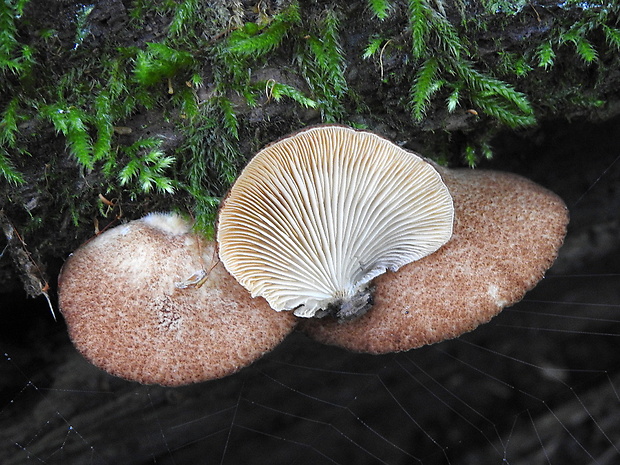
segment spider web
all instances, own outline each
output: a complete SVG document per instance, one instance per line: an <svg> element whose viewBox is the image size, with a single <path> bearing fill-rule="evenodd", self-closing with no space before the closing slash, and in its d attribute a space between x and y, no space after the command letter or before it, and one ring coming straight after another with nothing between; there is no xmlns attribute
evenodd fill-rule
<svg viewBox="0 0 620 465"><path fill-rule="evenodd" d="M528 144L525 138L508 139L501 145L497 164L517 172L525 165L536 166L537 157L554 156L555 170L528 174L564 197L572 212L571 227L559 259L543 281L518 304L507 309L489 323L457 339L404 353L376 356L357 354L315 343L301 334L293 334L280 347L240 373L220 380L179 388L144 386L112 377L89 365L71 346L62 323L53 323L45 302L29 301L26 308L19 298L2 296L2 313L13 315L0 328L0 463L9 465L27 463L115 464L251 463L288 464L608 464L620 462L620 248L618 234L620 195L619 128L619 120L597 129L598 138L590 128L575 127L574 137L564 140L565 134L549 130L546 141ZM596 154L585 168L581 149ZM518 155L531 150L529 158Z"/></svg>

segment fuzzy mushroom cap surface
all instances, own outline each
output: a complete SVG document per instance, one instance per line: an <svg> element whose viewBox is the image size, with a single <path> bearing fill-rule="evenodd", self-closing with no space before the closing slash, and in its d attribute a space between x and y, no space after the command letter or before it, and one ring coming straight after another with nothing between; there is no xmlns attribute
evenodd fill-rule
<svg viewBox="0 0 620 465"><path fill-rule="evenodd" d="M192 232L190 224L177 215L153 214L108 230L78 249L66 262L59 278L59 304L74 345L93 364L116 376L143 383L173 386L219 378L234 373L269 351L291 332L297 322L292 315L274 312L263 298L252 299L247 291L236 282L217 260L213 242L208 242Z"/></svg>
<svg viewBox="0 0 620 465"><path fill-rule="evenodd" d="M369 312L357 320L342 323L332 320L302 321L301 329L316 340L360 352L381 353L404 351L459 336L488 321L505 307L518 302L528 290L534 287L554 261L565 236L568 222L568 209L558 196L528 180L513 174L487 171L457 170L438 168L453 197L455 208L454 231L451 240L435 253L403 267L397 272L384 274L375 279L374 306Z"/></svg>
<svg viewBox="0 0 620 465"><path fill-rule="evenodd" d="M220 209L217 235L220 256L226 268L254 296L263 296L275 310L294 310L295 315L303 317L321 316L329 312L346 319L362 313L370 307L369 281L388 270L395 271L404 265L433 253L449 240L452 234L454 210L451 196L435 168L427 161L375 134L341 126L316 126L298 132L266 147L251 160L235 183Z"/></svg>

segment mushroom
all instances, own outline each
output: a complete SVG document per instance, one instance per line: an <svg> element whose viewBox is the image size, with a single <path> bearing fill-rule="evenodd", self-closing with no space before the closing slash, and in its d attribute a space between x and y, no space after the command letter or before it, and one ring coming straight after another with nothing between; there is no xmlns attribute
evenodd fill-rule
<svg viewBox="0 0 620 465"><path fill-rule="evenodd" d="M333 315L343 319L358 317L372 306L371 281L388 270L395 271L438 250L451 237L454 212L452 199L438 172L430 163L375 134L342 126L313 126L278 141L260 151L243 170L220 208L217 233L220 257L226 268L252 295L264 297L275 311L292 310L296 316L305 317Z"/></svg>
<svg viewBox="0 0 620 465"><path fill-rule="evenodd" d="M542 278L555 259L566 233L568 212L563 201L553 193L520 176L500 172L437 168L454 199L455 213L454 231L451 240L435 253L403 267L397 272L384 274L374 279L374 305L372 310L357 320L343 324L333 321L304 321L300 328L316 340L360 352L383 353L407 350L458 336L488 321L505 307L515 303Z"/></svg>
<svg viewBox="0 0 620 465"><path fill-rule="evenodd" d="M269 351L291 332L297 322L292 315L275 313L262 298L253 299L226 271L216 259L215 244L192 232L192 225L178 215L156 213L108 230L81 247L66 261L59 278L59 304L74 345L92 363L114 375L143 383L175 386L222 377L235 372Z"/></svg>

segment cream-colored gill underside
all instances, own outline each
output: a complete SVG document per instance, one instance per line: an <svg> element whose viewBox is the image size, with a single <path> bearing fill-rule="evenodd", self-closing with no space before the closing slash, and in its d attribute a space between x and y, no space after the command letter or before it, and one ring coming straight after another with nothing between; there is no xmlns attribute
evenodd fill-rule
<svg viewBox="0 0 620 465"><path fill-rule="evenodd" d="M324 126L309 129L265 148L254 157L239 177L220 211L218 227L219 252L225 267L254 296L263 296L275 310L295 310L295 315L309 317L334 302L348 299L375 277L432 253L448 241L452 233L453 207L451 196L435 169L422 159L373 134L335 126Z"/></svg>

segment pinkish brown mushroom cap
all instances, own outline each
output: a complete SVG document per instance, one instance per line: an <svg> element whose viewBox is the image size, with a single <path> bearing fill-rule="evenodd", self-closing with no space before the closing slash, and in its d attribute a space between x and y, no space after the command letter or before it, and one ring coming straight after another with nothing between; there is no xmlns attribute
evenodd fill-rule
<svg viewBox="0 0 620 465"><path fill-rule="evenodd" d="M558 196L528 180L512 174L488 171L438 169L454 200L455 220L452 238L435 253L407 265L396 272L388 272L374 279L374 305L368 313L356 320L342 323L331 319L303 321L300 328L316 340L360 352L383 353L407 350L459 336L488 321L505 307L520 301L526 292L534 287L554 261L566 233L568 214L565 204Z"/></svg>
<svg viewBox="0 0 620 465"><path fill-rule="evenodd" d="M92 363L114 375L143 383L173 386L219 378L235 372L268 352L292 331L297 321L291 314L274 312L262 298L251 298L248 292L231 277L220 263L213 266L216 256L214 244L191 232L191 225L176 215L152 214L142 219L130 222L107 231L78 249L66 262L59 278L59 304L74 345Z"/></svg>

